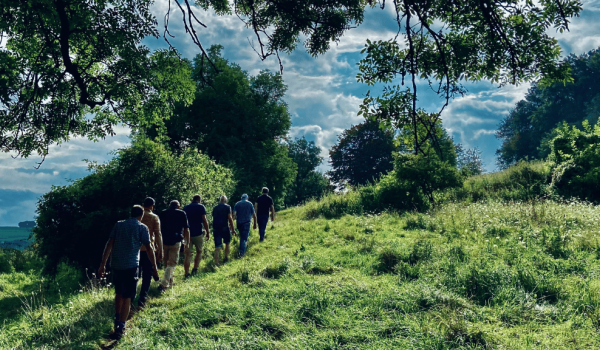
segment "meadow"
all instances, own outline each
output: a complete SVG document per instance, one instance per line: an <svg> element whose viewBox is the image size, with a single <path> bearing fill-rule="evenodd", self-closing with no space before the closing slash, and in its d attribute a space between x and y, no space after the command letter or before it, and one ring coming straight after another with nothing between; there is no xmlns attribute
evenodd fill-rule
<svg viewBox="0 0 600 350"><path fill-rule="evenodd" d="M199 349L600 349L600 273L598 231L600 215L596 206L577 201L559 202L548 201L508 202L489 200L481 203L449 203L427 213L344 215L327 219L314 217L318 202L281 212L269 229L265 243L258 243L256 231L252 232L248 255L242 259L235 258L221 267L215 267L208 254L202 262L202 273L184 281L181 266L177 269L175 287L159 296L153 283L153 298L146 309L132 316L125 338L114 348L123 349L166 348ZM0 348L25 349L48 349L55 348L98 349L108 344L107 337L112 327L112 289L91 278L89 283L71 293L54 292L52 299L41 289L21 297L24 306L3 321L0 331ZM7 289L14 274L0 274L0 290ZM61 275L67 284L68 272Z"/></svg>

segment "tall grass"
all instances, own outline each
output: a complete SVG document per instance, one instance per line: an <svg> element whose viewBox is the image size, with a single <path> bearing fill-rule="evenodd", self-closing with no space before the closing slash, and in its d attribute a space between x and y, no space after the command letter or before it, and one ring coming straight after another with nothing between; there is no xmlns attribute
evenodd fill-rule
<svg viewBox="0 0 600 350"><path fill-rule="evenodd" d="M549 163L540 161L530 162L522 161L514 165L503 171L470 177L466 180L461 188L448 191L449 198L455 201L464 201L475 202L483 200L492 199L508 201L524 201L534 199L549 194L548 186L551 179L551 169Z"/></svg>
<svg viewBox="0 0 600 350"><path fill-rule="evenodd" d="M600 261L600 212L596 206L582 201L555 202L549 200L505 201L490 199L474 203L448 203L426 213L393 213L349 215L347 206L329 206L340 218L325 219L321 213L307 220L308 206L280 212L277 221L270 225L266 241L259 244L256 232L251 233L248 254L217 268L210 257L202 261L200 274L184 281L181 266L176 269L176 286L160 297L155 291L146 309L133 316L124 339L117 345L119 349L159 348L246 349L593 349L600 348ZM73 348L90 349L102 347L111 328L112 292L110 288L92 285L75 294L64 295L60 302L47 302L49 296L29 296L16 316L6 320L0 330L0 348ZM0 279L14 274L1 274Z"/></svg>

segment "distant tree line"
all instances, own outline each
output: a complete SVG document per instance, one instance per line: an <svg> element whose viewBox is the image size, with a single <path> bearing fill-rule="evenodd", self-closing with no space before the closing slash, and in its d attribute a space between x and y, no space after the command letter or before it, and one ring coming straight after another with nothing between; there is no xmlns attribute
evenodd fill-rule
<svg viewBox="0 0 600 350"><path fill-rule="evenodd" d="M556 136L555 129L564 122L580 127L585 120L592 124L596 123L600 114L600 48L579 56L570 55L565 59L570 69L572 80L568 82L553 82L545 80L541 80L533 84L523 100L519 101L507 116L501 121L496 135L503 143L497 151L498 166L502 169L523 160L544 159L550 155L551 149L549 142Z"/></svg>
<svg viewBox="0 0 600 350"><path fill-rule="evenodd" d="M24 222L19 222L18 225L21 228L32 228L36 226L36 222L34 221L22 221Z"/></svg>

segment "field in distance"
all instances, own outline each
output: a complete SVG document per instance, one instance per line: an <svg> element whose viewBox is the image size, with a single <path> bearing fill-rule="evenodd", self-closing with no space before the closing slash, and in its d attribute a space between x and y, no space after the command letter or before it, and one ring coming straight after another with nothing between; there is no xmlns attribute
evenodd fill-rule
<svg viewBox="0 0 600 350"><path fill-rule="evenodd" d="M29 237L30 232L31 228L8 227L4 226L0 226L0 242L6 241L10 241L26 239Z"/></svg>

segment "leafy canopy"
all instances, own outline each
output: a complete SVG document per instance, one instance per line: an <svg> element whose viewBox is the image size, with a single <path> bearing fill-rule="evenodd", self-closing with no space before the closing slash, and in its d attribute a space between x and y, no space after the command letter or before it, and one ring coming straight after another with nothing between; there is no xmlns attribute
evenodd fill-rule
<svg viewBox="0 0 600 350"><path fill-rule="evenodd" d="M194 59L192 76L196 82L197 88L193 102L190 106L179 105L172 118L166 121L166 133L170 147L176 151L182 151L188 149L198 149L215 160L233 170L237 181L235 197L247 192L251 199L259 195L262 187L267 185L278 205L282 205L287 190L296 177L296 164L289 158L287 148L283 141L291 126L290 116L284 98L287 88L280 74L263 71L255 76L251 76L237 65L228 61L221 57L222 46L213 46L209 51L209 56L213 64L208 63L200 54ZM161 135L156 129L150 128L147 132L152 136Z"/></svg>
<svg viewBox="0 0 600 350"><path fill-rule="evenodd" d="M565 59L570 68L573 81L565 83L541 81L534 83L523 100L519 101L514 108L500 123L496 137L502 140L502 146L497 150L498 164L501 168L505 168L521 160L528 159L544 159L550 154L550 148L547 142L556 136L552 131L563 122L581 127L584 120L589 120L593 125L600 115L600 75L600 48L579 56L571 55Z"/></svg>
<svg viewBox="0 0 600 350"><path fill-rule="evenodd" d="M151 0L114 0L93 2L72 0L38 0L28 2L5 0L0 7L0 32L6 46L0 49L0 150L17 152L26 157L33 153L45 156L50 145L66 141L73 136L82 136L95 139L114 134L113 126L122 123L135 126L168 117L170 102L190 100L194 87L179 74L186 68L172 51L158 51L153 53L140 43L146 36L158 36L155 18L150 12Z"/></svg>
<svg viewBox="0 0 600 350"><path fill-rule="evenodd" d="M331 180L343 187L345 183L354 186L364 185L369 182L378 180L380 177L393 169L393 158L392 153L397 149L394 145L394 135L392 131L381 129L379 123L367 120L361 124L355 126L342 132L338 139L338 143L331 148L330 153L330 162L332 169L327 173Z"/></svg>
<svg viewBox="0 0 600 350"><path fill-rule="evenodd" d="M297 166L297 173L296 178L290 190L287 192L285 202L287 206L297 205L313 198L320 198L329 188L328 180L324 175L315 169L322 163L323 159L320 155L321 149L312 141L307 141L304 136L288 142L288 154L291 159Z"/></svg>
<svg viewBox="0 0 600 350"><path fill-rule="evenodd" d="M362 51L365 55L359 65L358 81L371 85L378 83L386 84L381 96L366 95L359 113L370 119L382 119L389 127L411 128L415 154L426 154L422 148L435 134L435 126L443 111L452 98L465 92L462 82L486 79L501 84L517 84L539 77L542 73L548 79L568 80L569 65L559 65L560 48L556 40L546 34L551 27L561 31L568 29L569 20L581 11L581 1L545 0L539 2L515 0L449 0L421 1L399 0L390 2L397 14L398 35L390 40L368 41ZM418 106L418 90L422 88L431 89L443 99L442 107L434 111L425 111ZM419 126L427 131L423 134L415 131ZM380 1L381 6L387 5L385 1Z"/></svg>

